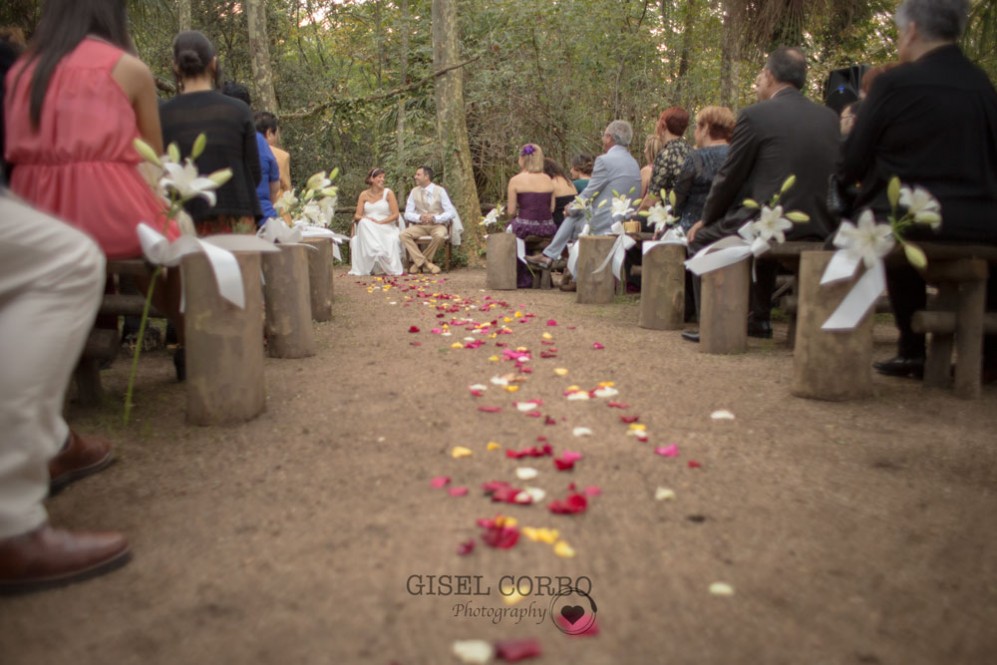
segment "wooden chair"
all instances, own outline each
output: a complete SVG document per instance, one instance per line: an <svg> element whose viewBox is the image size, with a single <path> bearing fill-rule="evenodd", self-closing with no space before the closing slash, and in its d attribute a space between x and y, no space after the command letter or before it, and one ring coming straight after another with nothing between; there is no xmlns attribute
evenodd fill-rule
<svg viewBox="0 0 997 665"><path fill-rule="evenodd" d="M444 240L443 247L445 254L443 270L449 271L451 266L452 260L451 227L451 221L442 222L446 229L446 236ZM426 249L432 241L431 235L424 235L416 238L416 242L421 251L425 252ZM412 263L411 262L406 253L405 264L406 271ZM428 260L432 262L435 257L427 257ZM412 224L406 223L406 227Z"/></svg>

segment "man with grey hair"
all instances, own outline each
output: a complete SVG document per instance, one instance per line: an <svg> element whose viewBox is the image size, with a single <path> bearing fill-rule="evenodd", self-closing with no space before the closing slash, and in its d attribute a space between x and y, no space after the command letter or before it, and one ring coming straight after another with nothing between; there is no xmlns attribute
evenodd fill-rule
<svg viewBox="0 0 997 665"><path fill-rule="evenodd" d="M786 235L789 240L823 240L834 230L834 223L826 204L828 183L839 154L840 133L838 118L831 109L812 102L803 96L807 66L805 54L796 47L779 47L770 54L764 67L756 77L755 86L758 103L744 109L737 118L728 156L713 182L700 220L688 230L689 248L692 253L724 237L735 235L741 226L758 214L758 210L744 205L745 198L767 204L790 174L796 177L796 184L779 199L784 210L800 210L809 216L810 222L795 225ZM771 298L775 285L777 267L771 260L756 264L756 279L752 285L748 335L769 338L773 335L770 323ZM698 333L688 332L682 335L687 340L698 341Z"/></svg>
<svg viewBox="0 0 997 665"><path fill-rule="evenodd" d="M936 234L918 224L904 234L912 239L997 244L997 93L987 75L964 56L957 43L968 21L969 0L905 0L895 13L899 31L898 51L902 64L882 74L874 83L846 143L840 176L841 182L861 182L853 209L870 208L882 220L891 211L886 192L889 180L897 176L905 186L926 188L941 204L942 226ZM911 321L914 311L926 308L926 288L918 272L907 264L887 269L888 290L899 333L897 357L874 364L878 372L891 376L922 377L925 353L925 336L912 332ZM997 336L988 335L984 345L984 379L997 379ZM989 310L997 309L997 271L991 271L987 292Z"/></svg>
<svg viewBox="0 0 997 665"><path fill-rule="evenodd" d="M627 148L633 138L633 130L629 122L622 120L613 120L606 128L602 136L603 154L596 158L589 183L579 196L589 202L592 212L589 222L592 235L606 235L613 223L611 204L614 193L629 195L633 199L639 197L641 184L640 167ZM527 257L529 263L543 267L547 266L560 257L567 244L578 236L586 223L585 214L571 203L566 210L566 216L550 244L539 254Z"/></svg>

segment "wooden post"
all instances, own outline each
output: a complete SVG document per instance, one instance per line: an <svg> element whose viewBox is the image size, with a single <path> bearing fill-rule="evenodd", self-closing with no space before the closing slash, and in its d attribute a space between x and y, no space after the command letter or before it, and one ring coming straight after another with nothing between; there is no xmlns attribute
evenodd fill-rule
<svg viewBox="0 0 997 665"><path fill-rule="evenodd" d="M747 316L749 305L750 269L751 261L750 257L730 266L703 274L701 279L700 336L700 351L704 353L717 354L733 354L746 352L747 346Z"/></svg>
<svg viewBox="0 0 997 665"><path fill-rule="evenodd" d="M263 258L263 266L266 319L266 331L270 356L278 358L301 358L311 356L315 353L309 292L308 261L305 255L309 250L304 245L279 245L281 252L267 253Z"/></svg>
<svg viewBox="0 0 997 665"><path fill-rule="evenodd" d="M970 281L961 284L958 307L956 314L957 326L956 345L957 361L955 370L954 391L957 396L969 399L979 398L981 391L983 332L983 320L985 312L987 282L984 280ZM977 260L983 267L986 272L986 262Z"/></svg>
<svg viewBox="0 0 997 665"><path fill-rule="evenodd" d="M316 238L303 241L312 247L317 251L307 251L309 287L312 318L318 322L329 321L332 317L332 240L327 238Z"/></svg>
<svg viewBox="0 0 997 665"><path fill-rule="evenodd" d="M802 253L798 277L799 305L797 315L797 334L794 353L793 395L806 398L837 401L868 397L872 392L873 308L854 330L847 331L825 331L820 328L835 310L856 282L858 277L820 286L820 280L834 252L828 251L807 251Z"/></svg>
<svg viewBox="0 0 997 665"><path fill-rule="evenodd" d="M686 249L683 245L667 244L655 246L642 256L640 311L638 325L643 328L659 330L675 330L683 328L685 315L685 269Z"/></svg>
<svg viewBox="0 0 997 665"><path fill-rule="evenodd" d="M245 293L245 308L241 309L223 299L219 293L213 270L203 254L197 253L183 257L182 268L186 308L185 312L187 387L187 420L190 424L203 425L233 424L252 420L266 407L263 371L263 300L260 279L261 256L254 252L236 252Z"/></svg>
<svg viewBox="0 0 997 665"><path fill-rule="evenodd" d="M486 262L487 266L486 288L497 290L515 290L517 286L517 265L516 238L512 233L497 232L488 234Z"/></svg>
<svg viewBox="0 0 997 665"><path fill-rule="evenodd" d="M580 236L579 241L579 256L576 267L578 274L574 276L577 283L577 302L583 304L605 304L612 303L615 295L615 283L616 277L613 273L611 263L598 273L593 274L594 270L599 267L610 253L616 241L616 236Z"/></svg>

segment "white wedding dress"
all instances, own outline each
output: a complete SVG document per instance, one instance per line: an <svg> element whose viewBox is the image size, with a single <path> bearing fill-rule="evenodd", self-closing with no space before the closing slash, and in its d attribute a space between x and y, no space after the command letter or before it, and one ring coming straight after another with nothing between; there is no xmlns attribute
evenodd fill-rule
<svg viewBox="0 0 997 665"><path fill-rule="evenodd" d="M350 240L351 266L350 275L370 275L377 271L389 275L401 275L403 271L401 256L402 248L400 237L401 228L398 223L384 224L375 223L390 216L390 207L387 197L389 190L386 188L381 199L375 202L366 202L364 206L364 215L357 224L355 234Z"/></svg>

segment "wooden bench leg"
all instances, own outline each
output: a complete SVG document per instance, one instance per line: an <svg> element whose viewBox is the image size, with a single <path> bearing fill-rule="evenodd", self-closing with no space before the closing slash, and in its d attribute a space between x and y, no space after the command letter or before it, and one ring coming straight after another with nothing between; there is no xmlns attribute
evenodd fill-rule
<svg viewBox="0 0 997 665"><path fill-rule="evenodd" d="M924 385L928 387L945 388L949 386L951 380L950 373L954 336L950 333L937 333L932 333L926 356L924 379ZM958 284L953 282L944 282L939 285L939 293L932 307L933 310L948 311L954 311L957 307L959 292Z"/></svg>
<svg viewBox="0 0 997 665"><path fill-rule="evenodd" d="M985 311L986 281L974 281L962 284L958 298L956 348L957 356L954 391L957 396L969 399L979 398L981 391L982 367L983 321Z"/></svg>
<svg viewBox="0 0 997 665"><path fill-rule="evenodd" d="M74 379L77 387L78 401L82 406L91 407L100 405L103 400L104 392L101 384L99 364L100 360L93 358L81 358L74 372Z"/></svg>

